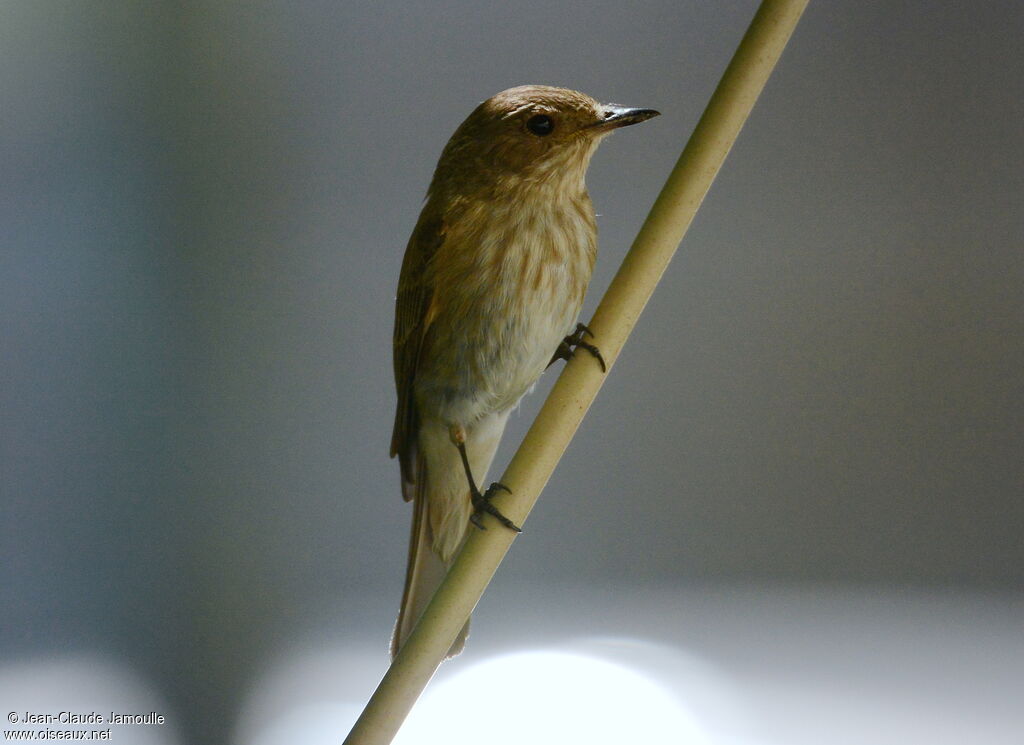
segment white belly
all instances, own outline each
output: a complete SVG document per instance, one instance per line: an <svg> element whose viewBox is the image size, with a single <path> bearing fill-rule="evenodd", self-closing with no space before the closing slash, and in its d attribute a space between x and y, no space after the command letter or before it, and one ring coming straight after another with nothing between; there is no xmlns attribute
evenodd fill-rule
<svg viewBox="0 0 1024 745"><path fill-rule="evenodd" d="M563 338L573 330L592 270L596 249L596 235L587 204L569 211L545 209L529 212L516 205L504 210L492 204L489 224L494 227L464 238L474 262L465 268L470 279L449 293L445 307L432 324L433 339L417 385L421 409L431 409L444 421L466 425L483 417L513 408L542 374Z"/></svg>

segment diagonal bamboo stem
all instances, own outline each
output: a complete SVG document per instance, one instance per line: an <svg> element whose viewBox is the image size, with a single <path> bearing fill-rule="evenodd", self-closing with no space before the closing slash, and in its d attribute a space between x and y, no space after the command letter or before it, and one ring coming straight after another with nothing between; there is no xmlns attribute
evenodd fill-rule
<svg viewBox="0 0 1024 745"><path fill-rule="evenodd" d="M679 244L798 22L808 0L764 0L627 256L588 325L610 370ZM491 530L472 531L459 557L345 741L346 745L386 745L391 741L477 603L516 535L487 517ZM580 355L566 366L500 481L513 491L494 500L499 509L515 523L522 525L606 377L588 355Z"/></svg>

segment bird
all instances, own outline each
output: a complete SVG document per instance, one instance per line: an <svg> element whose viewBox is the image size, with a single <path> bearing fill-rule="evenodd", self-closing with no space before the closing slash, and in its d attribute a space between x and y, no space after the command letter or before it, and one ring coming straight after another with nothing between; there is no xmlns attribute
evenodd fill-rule
<svg viewBox="0 0 1024 745"><path fill-rule="evenodd" d="M577 91L545 85L524 85L505 90L480 103L455 131L442 151L403 259L397 291L393 346L397 403L390 454L399 458L403 498L413 503L413 517L403 598L391 645L392 658L397 655L461 547L472 523L485 530L484 513L492 514L506 529L520 530L490 503L496 491L508 488L495 482L482 494L478 485L484 482L510 413L553 361L572 357L577 348L587 349L604 369L598 347L586 340L590 330L577 322L597 255L597 233L594 210L585 183L586 170L599 143L616 129L648 120L660 112L604 103ZM462 651L468 631L468 621L448 652L448 658Z"/></svg>

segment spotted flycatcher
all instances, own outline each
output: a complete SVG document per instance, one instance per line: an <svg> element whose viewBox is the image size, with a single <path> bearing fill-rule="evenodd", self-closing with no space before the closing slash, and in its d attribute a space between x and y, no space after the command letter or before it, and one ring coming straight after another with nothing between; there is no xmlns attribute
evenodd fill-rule
<svg viewBox="0 0 1024 745"><path fill-rule="evenodd" d="M580 92L535 84L505 90L480 104L452 135L440 158L423 208L406 249L398 287L394 336L394 370L399 397L390 454L399 456L404 499L413 501L414 511L405 588L391 648L394 655L407 638L465 538L470 521L482 528L481 513L490 513L509 529L519 530L489 502L499 483L479 492L512 409L554 359L571 357L574 347L586 347L604 368L599 351L585 340L587 329L576 324L596 256L596 223L584 180L588 164L599 142L614 129L656 117L657 111L603 104ZM468 621L448 655L462 651L468 627Z"/></svg>

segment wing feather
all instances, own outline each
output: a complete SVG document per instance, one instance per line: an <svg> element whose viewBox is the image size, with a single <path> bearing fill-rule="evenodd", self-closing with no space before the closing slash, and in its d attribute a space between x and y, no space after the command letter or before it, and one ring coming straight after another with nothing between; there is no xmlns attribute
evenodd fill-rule
<svg viewBox="0 0 1024 745"><path fill-rule="evenodd" d="M394 358L394 370L398 400L390 451L391 457L398 456L401 468L403 497L408 501L414 498L417 475L417 460L416 445L419 426L419 419L414 396L414 384L424 337L429 326L428 313L435 290L430 286L428 265L444 241L445 225L440 217L432 215L425 209L414 230L405 253L398 286L393 344Z"/></svg>

